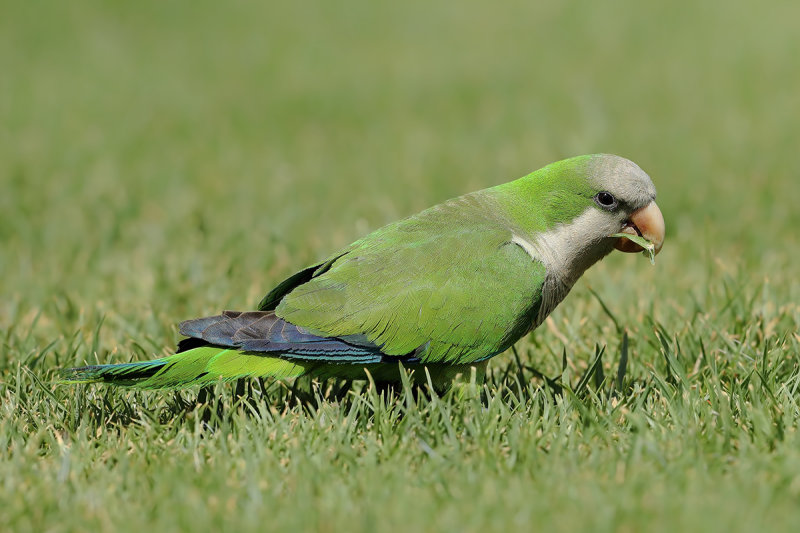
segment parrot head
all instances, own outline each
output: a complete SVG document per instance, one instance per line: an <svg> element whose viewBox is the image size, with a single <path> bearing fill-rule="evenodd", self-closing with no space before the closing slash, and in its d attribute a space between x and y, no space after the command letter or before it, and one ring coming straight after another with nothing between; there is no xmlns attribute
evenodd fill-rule
<svg viewBox="0 0 800 533"><path fill-rule="evenodd" d="M644 251L641 246L626 238L615 236L622 233L641 237L651 242L656 254L661 250L664 239L665 226L662 214L655 202L656 190L649 176L633 162L615 155L598 154L564 160L550 165L531 175L525 186L535 187L527 198L539 198L536 213L544 213L546 220L540 222L542 229L531 235L532 240L518 239L518 243L528 249L532 256L540 258L550 273L556 276L568 288L592 265L616 249L628 253Z"/></svg>
<svg viewBox="0 0 800 533"><path fill-rule="evenodd" d="M656 190L649 176L631 161L617 156L603 155L593 161L594 171L589 174L590 185L595 192L592 196L595 212L594 216L590 217L597 226L595 234L607 237L621 232L645 238L653 244L655 254L659 253L663 244L665 232L665 225L663 215L655 202ZM625 237L614 237L613 243L616 249L628 253L640 252L644 248Z"/></svg>

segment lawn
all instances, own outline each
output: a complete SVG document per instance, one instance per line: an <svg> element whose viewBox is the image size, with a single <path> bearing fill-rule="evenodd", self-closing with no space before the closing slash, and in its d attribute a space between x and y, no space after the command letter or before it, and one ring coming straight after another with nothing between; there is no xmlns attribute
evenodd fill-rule
<svg viewBox="0 0 800 533"><path fill-rule="evenodd" d="M792 2L465 2L159 2L113 3L77 0L4 3L0 23L0 528L4 531L418 531L794 531L800 522L800 176L800 41L797 36L800 5ZM566 156L608 151L632 158L653 177L667 225L666 243L653 268L644 257L614 254L588 272L544 325L492 362L486 386L462 398L408 389L387 396L363 383L247 382L179 392L146 392L54 385L55 369L90 362L119 362L167 355L178 339L177 321L229 309L251 309L273 284L371 230L458 194L502 183Z"/></svg>

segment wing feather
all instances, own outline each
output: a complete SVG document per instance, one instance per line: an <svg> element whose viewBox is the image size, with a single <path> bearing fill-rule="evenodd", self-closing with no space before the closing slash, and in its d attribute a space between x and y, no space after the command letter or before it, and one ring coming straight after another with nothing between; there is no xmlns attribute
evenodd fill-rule
<svg viewBox="0 0 800 533"><path fill-rule="evenodd" d="M530 329L541 305L541 290L545 275L544 266L511 241L515 229L497 214L500 207L469 195L437 206L408 219L391 224L355 243L316 269L314 275L296 286L283 297L275 309L276 315L317 335L332 337L362 336L389 356L404 356L415 351L422 362L468 363L488 358L505 350Z"/></svg>

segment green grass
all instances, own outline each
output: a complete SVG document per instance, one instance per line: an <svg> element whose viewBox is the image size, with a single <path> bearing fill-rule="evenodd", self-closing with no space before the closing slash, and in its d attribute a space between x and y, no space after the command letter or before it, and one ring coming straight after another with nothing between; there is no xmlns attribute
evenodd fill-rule
<svg viewBox="0 0 800 533"><path fill-rule="evenodd" d="M800 8L792 2L553 3L338 2L300 3L139 2L129 5L77 1L6 3L0 25L0 531L232 530L411 531L567 531L794 530L800 521L800 284L796 275L800 257L800 144L796 24ZM545 325L517 345L520 367L512 353L495 359L485 388L469 400L403 391L388 399L363 384L253 383L216 387L213 392L150 393L51 385L54 369L86 362L117 362L166 355L177 339L176 322L186 318L253 306L277 281L370 230L449 197L512 179L562 157L603 151L631 157L654 178L667 224L667 241L653 268L641 257L615 254L588 272Z"/></svg>

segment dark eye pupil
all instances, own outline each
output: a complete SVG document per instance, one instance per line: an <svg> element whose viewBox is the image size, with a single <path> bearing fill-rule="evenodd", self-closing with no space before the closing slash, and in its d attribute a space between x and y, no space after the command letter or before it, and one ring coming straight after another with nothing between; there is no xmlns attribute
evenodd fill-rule
<svg viewBox="0 0 800 533"><path fill-rule="evenodd" d="M605 206L610 206L614 204L615 198L610 193L606 192L600 192L597 196L599 203Z"/></svg>

